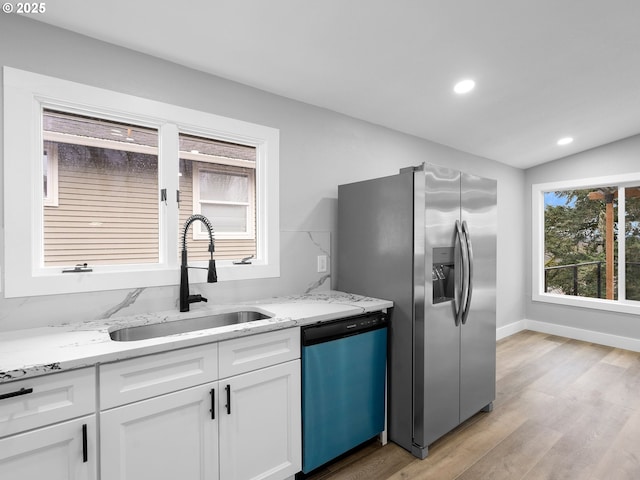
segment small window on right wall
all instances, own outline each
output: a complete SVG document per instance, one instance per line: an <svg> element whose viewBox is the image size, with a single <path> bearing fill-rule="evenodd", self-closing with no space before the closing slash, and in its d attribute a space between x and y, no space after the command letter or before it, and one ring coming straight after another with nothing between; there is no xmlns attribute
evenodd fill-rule
<svg viewBox="0 0 640 480"><path fill-rule="evenodd" d="M534 185L533 196L534 240L533 245L534 299L577 304L606 308L616 304L638 308L640 300L640 181L628 182L598 182L585 181L576 183Z"/></svg>

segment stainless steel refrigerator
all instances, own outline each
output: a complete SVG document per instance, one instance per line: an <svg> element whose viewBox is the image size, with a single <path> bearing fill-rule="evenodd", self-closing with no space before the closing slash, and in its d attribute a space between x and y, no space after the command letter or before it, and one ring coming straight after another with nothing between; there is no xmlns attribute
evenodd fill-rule
<svg viewBox="0 0 640 480"><path fill-rule="evenodd" d="M491 411L495 395L496 325L496 274L497 188L496 181L429 164L402 170L396 175L339 186L338 205L338 233L337 286L339 290L391 300L395 303L390 315L388 369L388 438L420 458L426 458L430 444L481 410Z"/></svg>

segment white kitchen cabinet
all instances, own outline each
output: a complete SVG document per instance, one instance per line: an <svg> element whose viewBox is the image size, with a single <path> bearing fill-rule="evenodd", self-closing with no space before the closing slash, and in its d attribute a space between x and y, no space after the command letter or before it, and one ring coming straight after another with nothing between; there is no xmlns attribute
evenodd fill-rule
<svg viewBox="0 0 640 480"><path fill-rule="evenodd" d="M219 392L214 382L111 409L101 413L101 480L138 480L147 478L157 480L218 480L218 427L217 396Z"/></svg>
<svg viewBox="0 0 640 480"><path fill-rule="evenodd" d="M189 348L117 362L100 367L101 431L101 480L137 480L142 478L192 480L284 480L301 470L301 426L299 329L287 329L228 340L219 343Z"/></svg>
<svg viewBox="0 0 640 480"><path fill-rule="evenodd" d="M49 480L96 480L96 469L95 414L77 419L61 423L0 439L0 478L8 480L41 480L45 478Z"/></svg>
<svg viewBox="0 0 640 480"><path fill-rule="evenodd" d="M45 477L49 480L95 480L97 476L95 396L95 376L93 368L85 369L36 377L0 385L0 479L22 480L41 479Z"/></svg>
<svg viewBox="0 0 640 480"><path fill-rule="evenodd" d="M222 391L219 398L220 426L220 480L248 480L252 479L275 480L282 480L297 473L301 468L301 442L300 359L235 376L219 382Z"/></svg>

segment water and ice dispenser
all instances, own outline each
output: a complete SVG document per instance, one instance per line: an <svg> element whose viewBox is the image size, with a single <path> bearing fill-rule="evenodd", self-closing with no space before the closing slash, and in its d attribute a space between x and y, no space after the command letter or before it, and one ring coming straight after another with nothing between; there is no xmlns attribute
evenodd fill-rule
<svg viewBox="0 0 640 480"><path fill-rule="evenodd" d="M455 271L454 247L435 247L433 251L432 278L433 284L433 304L454 300Z"/></svg>

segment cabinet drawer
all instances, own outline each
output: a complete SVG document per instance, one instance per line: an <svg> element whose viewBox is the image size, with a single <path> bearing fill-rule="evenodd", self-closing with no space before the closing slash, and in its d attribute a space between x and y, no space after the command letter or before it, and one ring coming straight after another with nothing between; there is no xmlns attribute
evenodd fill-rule
<svg viewBox="0 0 640 480"><path fill-rule="evenodd" d="M58 373L18 381L0 385L0 437L1 437L95 412L95 368L86 368L78 370Z"/></svg>
<svg viewBox="0 0 640 480"><path fill-rule="evenodd" d="M218 371L217 361L218 351L217 343L207 345L172 351L164 353L132 359L100 366L100 409L106 409L205 383L217 379Z"/></svg>
<svg viewBox="0 0 640 480"><path fill-rule="evenodd" d="M282 330L224 341L219 343L220 358L220 379L295 359L300 357L300 328L290 328Z"/></svg>

